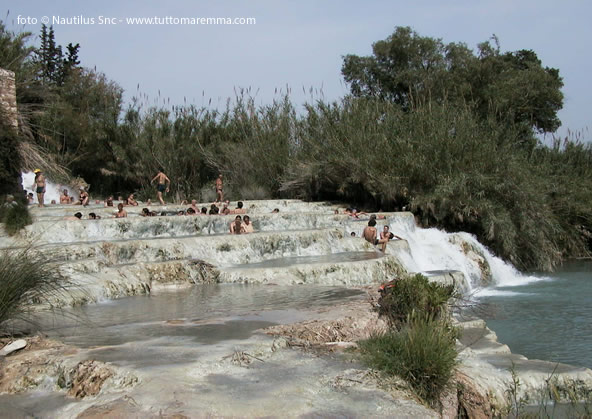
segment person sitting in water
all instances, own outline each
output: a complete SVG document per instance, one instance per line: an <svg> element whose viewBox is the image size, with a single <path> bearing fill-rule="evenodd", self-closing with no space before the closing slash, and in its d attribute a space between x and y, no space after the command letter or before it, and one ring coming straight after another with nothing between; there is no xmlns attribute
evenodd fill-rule
<svg viewBox="0 0 592 419"><path fill-rule="evenodd" d="M51 200L50 204L51 203L53 205L57 204L56 200Z"/></svg>
<svg viewBox="0 0 592 419"><path fill-rule="evenodd" d="M206 208L205 206L201 208L200 216L201 215L208 215L208 213L207 206Z"/></svg>
<svg viewBox="0 0 592 419"><path fill-rule="evenodd" d="M360 215L367 215L367 213L360 211L354 208L346 208L345 212L344 213L349 215L353 218L354 218L358 219Z"/></svg>
<svg viewBox="0 0 592 419"><path fill-rule="evenodd" d="M139 205L137 201L136 201L134 197L134 193L131 193L127 199L127 204L131 206L137 206Z"/></svg>
<svg viewBox="0 0 592 419"><path fill-rule="evenodd" d="M127 213L124 209L124 207L123 203L119 203L117 207L119 212L115 213L115 218L123 218L127 217Z"/></svg>
<svg viewBox="0 0 592 419"><path fill-rule="evenodd" d="M73 215L75 216L70 216L65 218L65 220L76 220L74 221L81 220L82 218L82 213L80 212L78 212Z"/></svg>
<svg viewBox="0 0 592 419"><path fill-rule="evenodd" d="M183 216L185 215L185 211L183 210L179 210L177 213L178 216Z"/></svg>
<svg viewBox="0 0 592 419"><path fill-rule="evenodd" d="M88 218L90 220L94 220L101 219L101 217L96 215L94 212L90 212L92 213L89 213Z"/></svg>
<svg viewBox="0 0 592 419"><path fill-rule="evenodd" d="M89 201L89 196L88 194L83 187L80 187L79 202L77 203L78 205L87 206Z"/></svg>
<svg viewBox="0 0 592 419"><path fill-rule="evenodd" d="M351 232L350 236L352 237L356 237L356 233L355 232Z"/></svg>
<svg viewBox="0 0 592 419"><path fill-rule="evenodd" d="M196 215L196 211L191 207L190 207L186 210L186 214L190 216L194 216Z"/></svg>
<svg viewBox="0 0 592 419"><path fill-rule="evenodd" d="M212 203L209 212L210 215L217 215L219 213L219 209L216 205L215 203Z"/></svg>
<svg viewBox="0 0 592 419"><path fill-rule="evenodd" d="M363 235L364 239L370 243L375 246L379 244L382 244L381 248L382 252L385 252L388 239L377 239L376 221L372 219L368 221L368 225L364 228Z"/></svg>
<svg viewBox="0 0 592 419"><path fill-rule="evenodd" d="M113 207L113 196L109 196L105 201L104 207Z"/></svg>
<svg viewBox="0 0 592 419"><path fill-rule="evenodd" d="M277 208L276 208L272 210L272 213L278 213L281 211Z"/></svg>
<svg viewBox="0 0 592 419"><path fill-rule="evenodd" d="M383 230L380 234L380 238L383 239L392 240L395 238L397 238L399 240L403 240L402 238L396 235L394 235L391 231L390 233L390 229L388 225L383 226Z"/></svg>
<svg viewBox="0 0 592 419"><path fill-rule="evenodd" d="M70 197L68 194L68 190L66 189L65 188L60 196L60 204L70 204Z"/></svg>
<svg viewBox="0 0 592 419"><path fill-rule="evenodd" d="M254 231L253 225L250 221L250 217L247 215L246 215L243 217L243 221L242 226L244 230L245 233L253 233Z"/></svg>
<svg viewBox="0 0 592 419"><path fill-rule="evenodd" d="M197 202L194 198L192 201L191 199L191 208L196 212L194 213L199 213L200 209L197 206Z"/></svg>
<svg viewBox="0 0 592 419"><path fill-rule="evenodd" d="M240 200L237 204L237 208L232 212L235 214L245 214L246 212L246 211L243 207L243 202L241 201Z"/></svg>
<svg viewBox="0 0 592 419"><path fill-rule="evenodd" d="M240 215L236 215L235 219L230 225L230 234L244 234L245 230L242 223L242 219Z"/></svg>
<svg viewBox="0 0 592 419"><path fill-rule="evenodd" d="M222 211L222 215L230 215L231 213L231 209L226 206L225 205Z"/></svg>
<svg viewBox="0 0 592 419"><path fill-rule="evenodd" d="M33 193L28 193L27 197L27 201L29 205L34 203L34 197Z"/></svg>
<svg viewBox="0 0 592 419"><path fill-rule="evenodd" d="M148 208L143 208L141 213L139 214L144 217L151 216L151 214Z"/></svg>

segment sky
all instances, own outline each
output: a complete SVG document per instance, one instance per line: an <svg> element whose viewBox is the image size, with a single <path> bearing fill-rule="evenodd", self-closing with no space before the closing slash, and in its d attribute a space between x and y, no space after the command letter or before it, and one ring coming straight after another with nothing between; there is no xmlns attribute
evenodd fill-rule
<svg viewBox="0 0 592 419"><path fill-rule="evenodd" d="M258 104L268 104L288 90L296 106L320 99L333 102L349 92L341 74L342 58L346 54L371 55L372 43L392 35L396 26L410 26L422 36L440 38L445 42L463 42L472 48L496 34L502 50L534 49L544 66L559 68L564 81L564 108L558 113L563 125L556 133L561 136L578 133L583 141L591 141L592 84L589 80L592 56L589 43L592 39L592 2L585 0L418 0L414 1L286 0L172 0L168 2L140 0L89 2L74 0L3 0L0 11L4 23L13 31L26 30L38 36L44 16L53 22L57 42L65 47L69 42L80 44L80 61L83 66L99 70L123 87L126 103L140 93L145 104L190 104L223 108L228 97L233 98L238 88L249 89ZM256 24L234 25L127 24L126 18L199 18L204 17L255 18ZM116 24L104 24L107 17Z"/></svg>

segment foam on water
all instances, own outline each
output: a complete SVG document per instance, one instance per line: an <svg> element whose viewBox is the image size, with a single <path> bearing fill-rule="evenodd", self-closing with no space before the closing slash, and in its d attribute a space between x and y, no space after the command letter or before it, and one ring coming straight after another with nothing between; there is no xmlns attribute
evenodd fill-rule
<svg viewBox="0 0 592 419"><path fill-rule="evenodd" d="M64 189L68 190L70 196L75 196L73 190L68 186L54 183L50 181L46 178L46 191L44 197L44 202L47 206L53 200L59 203L61 193ZM35 174L31 172L22 173L22 188L28 192L33 192L34 203L38 203L37 195L35 192L36 188L35 183Z"/></svg>
<svg viewBox="0 0 592 419"><path fill-rule="evenodd" d="M485 259L491 271L493 282L491 287L513 287L543 280L548 280L549 278L522 274L510 264L492 254L490 250L479 242L474 236L468 233L449 233L433 228L426 229L418 228L407 220L395 218L390 226L393 233L401 236L407 240L409 245L409 250L407 254L403 252L398 255L404 265L409 271L420 272L435 270L458 270L464 274L471 291L480 290L476 295L485 295L484 292L495 292L489 287L488 291L482 290L482 273L479 264L467 257L454 238L459 238L478 250Z"/></svg>

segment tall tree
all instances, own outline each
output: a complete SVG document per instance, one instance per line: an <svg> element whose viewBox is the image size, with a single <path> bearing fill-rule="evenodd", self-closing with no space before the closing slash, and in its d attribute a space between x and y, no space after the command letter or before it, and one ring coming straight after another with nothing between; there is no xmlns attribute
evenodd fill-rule
<svg viewBox="0 0 592 419"><path fill-rule="evenodd" d="M543 67L535 52L529 50L501 53L498 45L492 46L489 41L479 44L477 56L463 43L443 43L441 39L423 37L408 27L397 27L391 36L373 44L373 55L362 57L355 55L346 55L343 60L342 73L354 96L376 97L397 103L407 110L418 103L452 101L472 106L481 118L486 119L492 116L501 121L524 125L529 131L553 132L561 125L556 113L563 107L562 81L558 69Z"/></svg>

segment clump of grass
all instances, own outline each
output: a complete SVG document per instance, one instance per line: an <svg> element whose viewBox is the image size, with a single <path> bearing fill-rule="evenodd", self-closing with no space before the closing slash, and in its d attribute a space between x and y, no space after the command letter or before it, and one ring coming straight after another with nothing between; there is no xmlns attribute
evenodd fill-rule
<svg viewBox="0 0 592 419"><path fill-rule="evenodd" d="M0 250L0 333L5 334L9 332L8 323L13 320L19 320L28 321L27 313L29 313L33 304L47 304L51 306L51 301L66 291L67 281L51 263L48 258L31 248L21 250Z"/></svg>
<svg viewBox="0 0 592 419"><path fill-rule="evenodd" d="M384 290L379 300L378 312L381 317L386 318L390 328L387 332L373 336L369 339L358 342L361 352L363 361L371 367L381 371L388 375L396 375L406 380L419 397L434 405L453 376L457 353L456 348L457 329L452 327L448 310L449 300L455 296L454 287L431 282L424 275L418 274L391 282Z"/></svg>
<svg viewBox="0 0 592 419"><path fill-rule="evenodd" d="M0 213L0 221L4 224L6 232L11 236L15 234L27 225L29 225L33 222L27 207L19 203L15 205L8 207L3 207Z"/></svg>
<svg viewBox="0 0 592 419"><path fill-rule="evenodd" d="M390 375L396 375L406 380L417 394L423 399L431 403L436 402L454 374L457 353L455 347L457 334L455 329L451 327L447 321L418 313L414 313L409 316L409 320L400 331L392 331L363 340L359 344L363 359L369 366Z"/></svg>
<svg viewBox="0 0 592 419"><path fill-rule="evenodd" d="M386 288L384 294L380 297L378 311L380 316L386 318L390 326L399 329L406 324L409 315L414 312L422 313L432 319L440 318L443 312L447 309L449 300L455 296L454 285L442 285L434 282L430 282L425 276L418 274L408 278L401 279L394 282L394 287Z"/></svg>

